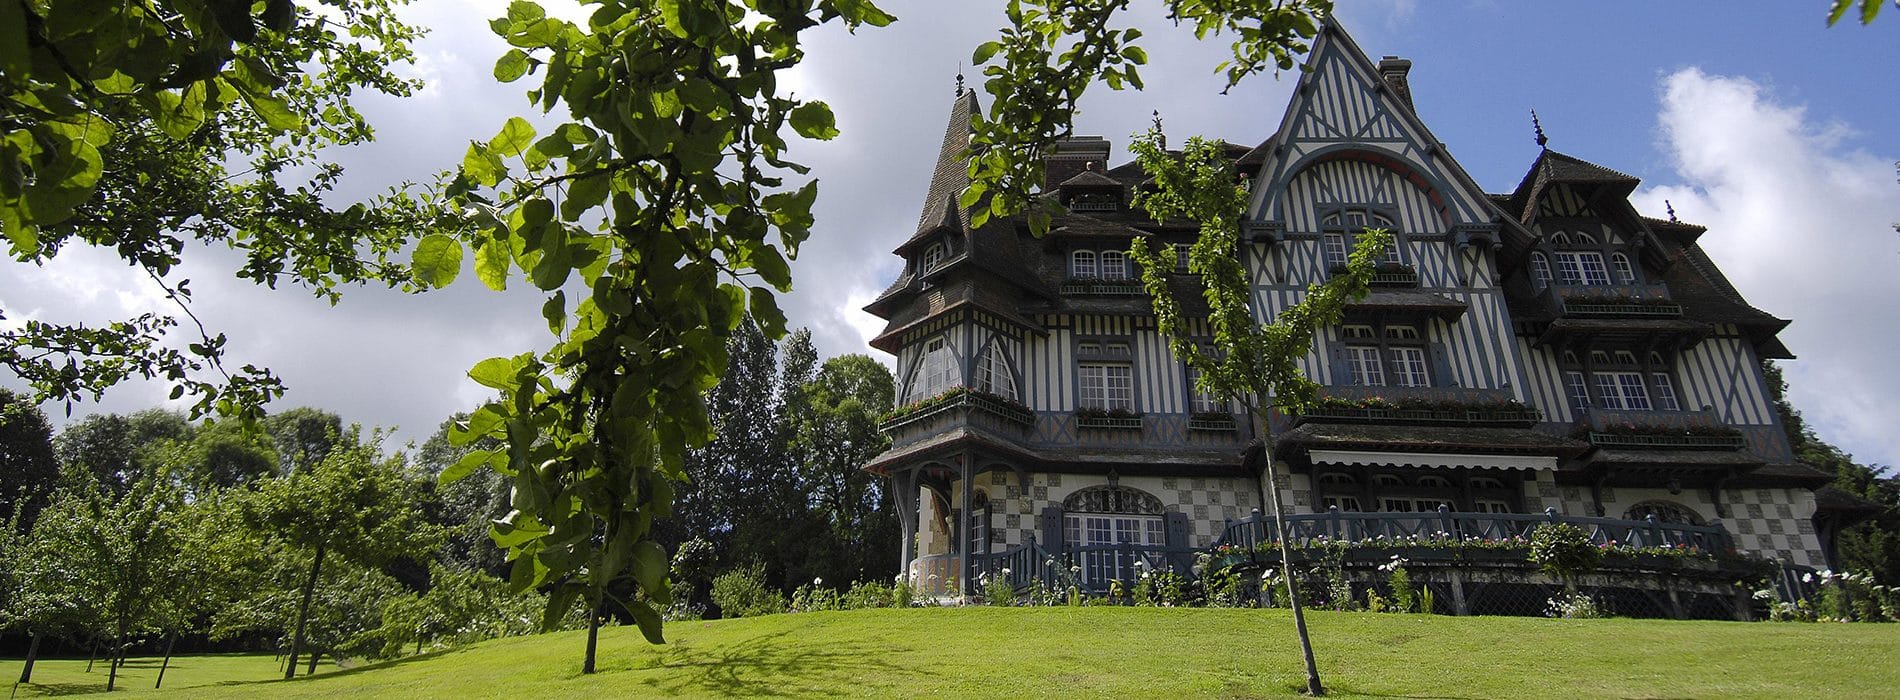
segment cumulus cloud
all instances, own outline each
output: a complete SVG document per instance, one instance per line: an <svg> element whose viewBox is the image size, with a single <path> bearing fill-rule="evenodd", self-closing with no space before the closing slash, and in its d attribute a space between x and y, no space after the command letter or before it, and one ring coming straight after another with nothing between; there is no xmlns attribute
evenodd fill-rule
<svg viewBox="0 0 1900 700"><path fill-rule="evenodd" d="M1895 183L1895 154L1873 154L1855 148L1853 127L1781 100L1772 89L1743 77L1714 75L1689 67L1664 76L1660 86L1659 138L1681 183L1644 189L1634 197L1639 208L1660 216L1668 199L1682 219L1710 228L1700 242L1752 304L1794 322L1780 337L1800 359L1786 365L1792 400L1822 436L1865 460L1893 465L1900 456L1900 409L1890 399L1900 393L1900 372L1893 371L1892 348L1900 338L1900 265L1900 243L1892 224L1900 219L1900 186Z"/></svg>

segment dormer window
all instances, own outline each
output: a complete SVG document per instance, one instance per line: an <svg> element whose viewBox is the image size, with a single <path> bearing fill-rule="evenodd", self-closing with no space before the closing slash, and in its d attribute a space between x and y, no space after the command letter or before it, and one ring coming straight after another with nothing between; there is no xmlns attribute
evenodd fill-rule
<svg viewBox="0 0 1900 700"><path fill-rule="evenodd" d="M1634 284L1636 280L1632 264L1629 257L1620 252L1611 255L1612 265L1620 284Z"/></svg>
<svg viewBox="0 0 1900 700"><path fill-rule="evenodd" d="M935 243L928 247L924 253L922 259L922 271L927 273L936 269L941 265L945 256L945 246L941 243Z"/></svg>
<svg viewBox="0 0 1900 700"><path fill-rule="evenodd" d="M1118 194L1110 192L1091 192L1075 194L1069 201L1068 207L1071 211L1080 212L1112 212L1120 209L1120 198Z"/></svg>
<svg viewBox="0 0 1900 700"><path fill-rule="evenodd" d="M1080 250L1072 252L1071 265L1071 276L1078 279L1094 279L1097 275L1097 254L1093 251Z"/></svg>
<svg viewBox="0 0 1900 700"><path fill-rule="evenodd" d="M1548 257L1543 252L1534 252L1531 256L1531 268L1534 285L1541 289L1549 286L1553 279Z"/></svg>
<svg viewBox="0 0 1900 700"><path fill-rule="evenodd" d="M1102 251L1078 250L1071 253L1070 274L1071 278L1078 279L1126 280L1132 278L1125 251L1111 249Z"/></svg>
<svg viewBox="0 0 1900 700"><path fill-rule="evenodd" d="M1118 250L1107 250L1100 253L1099 258L1100 278L1106 280L1123 280L1129 277L1125 253Z"/></svg>

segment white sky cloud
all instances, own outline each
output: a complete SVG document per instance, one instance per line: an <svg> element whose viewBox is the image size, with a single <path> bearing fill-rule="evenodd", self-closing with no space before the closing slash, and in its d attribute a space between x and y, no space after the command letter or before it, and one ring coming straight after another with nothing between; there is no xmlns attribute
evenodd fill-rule
<svg viewBox="0 0 1900 700"><path fill-rule="evenodd" d="M1804 107L1782 101L1772 90L1746 78L1708 74L1694 67L1667 74L1660 83L1659 139L1683 184L1643 189L1635 198L1640 209L1661 216L1667 198L1682 219L1710 228L1701 243L1737 287L1756 306L1794 322L1780 337L1800 359L1785 365L1793 402L1824 437L1866 460L1892 464L1900 453L1900 407L1891 398L1900 395L1900 371L1895 371L1892 352L1900 332L1900 248L1892 223L1900 220L1900 186L1895 183L1895 154L1875 155L1848 147L1851 126L1808 114Z"/></svg>

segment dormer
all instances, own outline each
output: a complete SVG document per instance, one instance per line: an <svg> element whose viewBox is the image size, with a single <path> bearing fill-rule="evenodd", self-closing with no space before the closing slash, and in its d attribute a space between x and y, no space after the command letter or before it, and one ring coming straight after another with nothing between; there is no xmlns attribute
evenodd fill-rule
<svg viewBox="0 0 1900 700"><path fill-rule="evenodd" d="M1062 182L1058 187L1058 196L1062 205L1072 212L1083 213L1120 211L1125 207L1125 189L1120 182L1093 169L1091 162L1090 168Z"/></svg>

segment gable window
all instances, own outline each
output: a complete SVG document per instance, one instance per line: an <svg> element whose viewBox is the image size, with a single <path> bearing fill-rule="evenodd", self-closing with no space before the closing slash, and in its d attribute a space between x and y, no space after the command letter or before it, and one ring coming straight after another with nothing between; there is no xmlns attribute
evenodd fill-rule
<svg viewBox="0 0 1900 700"><path fill-rule="evenodd" d="M1630 259L1623 252L1612 253L1611 259L1619 284L1632 284L1636 283L1635 274Z"/></svg>
<svg viewBox="0 0 1900 700"><path fill-rule="evenodd" d="M1572 410L1578 413L1587 413L1590 409L1590 400L1584 372L1579 371L1565 371L1567 391Z"/></svg>
<svg viewBox="0 0 1900 700"><path fill-rule="evenodd" d="M1379 229L1389 231L1393 237L1386 248L1380 262L1387 265L1402 265L1403 261L1401 254L1397 228L1389 217L1362 207L1354 207L1328 213L1322 219L1322 250L1325 264L1329 270L1343 267L1347 264L1349 248L1355 243L1358 235L1369 229Z"/></svg>
<svg viewBox="0 0 1900 700"><path fill-rule="evenodd" d="M974 373L974 384L976 389L1008 399L1015 400L1017 396L1015 384L1001 342L992 341L978 357Z"/></svg>
<svg viewBox="0 0 1900 700"><path fill-rule="evenodd" d="M1534 285L1539 288L1543 288L1549 286L1553 278L1548 258L1541 252L1534 252L1531 257L1531 268Z"/></svg>
<svg viewBox="0 0 1900 700"><path fill-rule="evenodd" d="M1097 254L1093 251L1080 250L1072 252L1071 267L1071 276L1078 279L1092 279L1097 277Z"/></svg>
<svg viewBox="0 0 1900 700"><path fill-rule="evenodd" d="M927 272L937 269L942 263L945 256L945 246L941 243L936 243L928 247L925 252L922 261L922 271Z"/></svg>
<svg viewBox="0 0 1900 700"><path fill-rule="evenodd" d="M1641 374L1636 372L1595 372L1594 376L1598 391L1599 406L1609 410L1651 410L1651 403L1645 389Z"/></svg>

